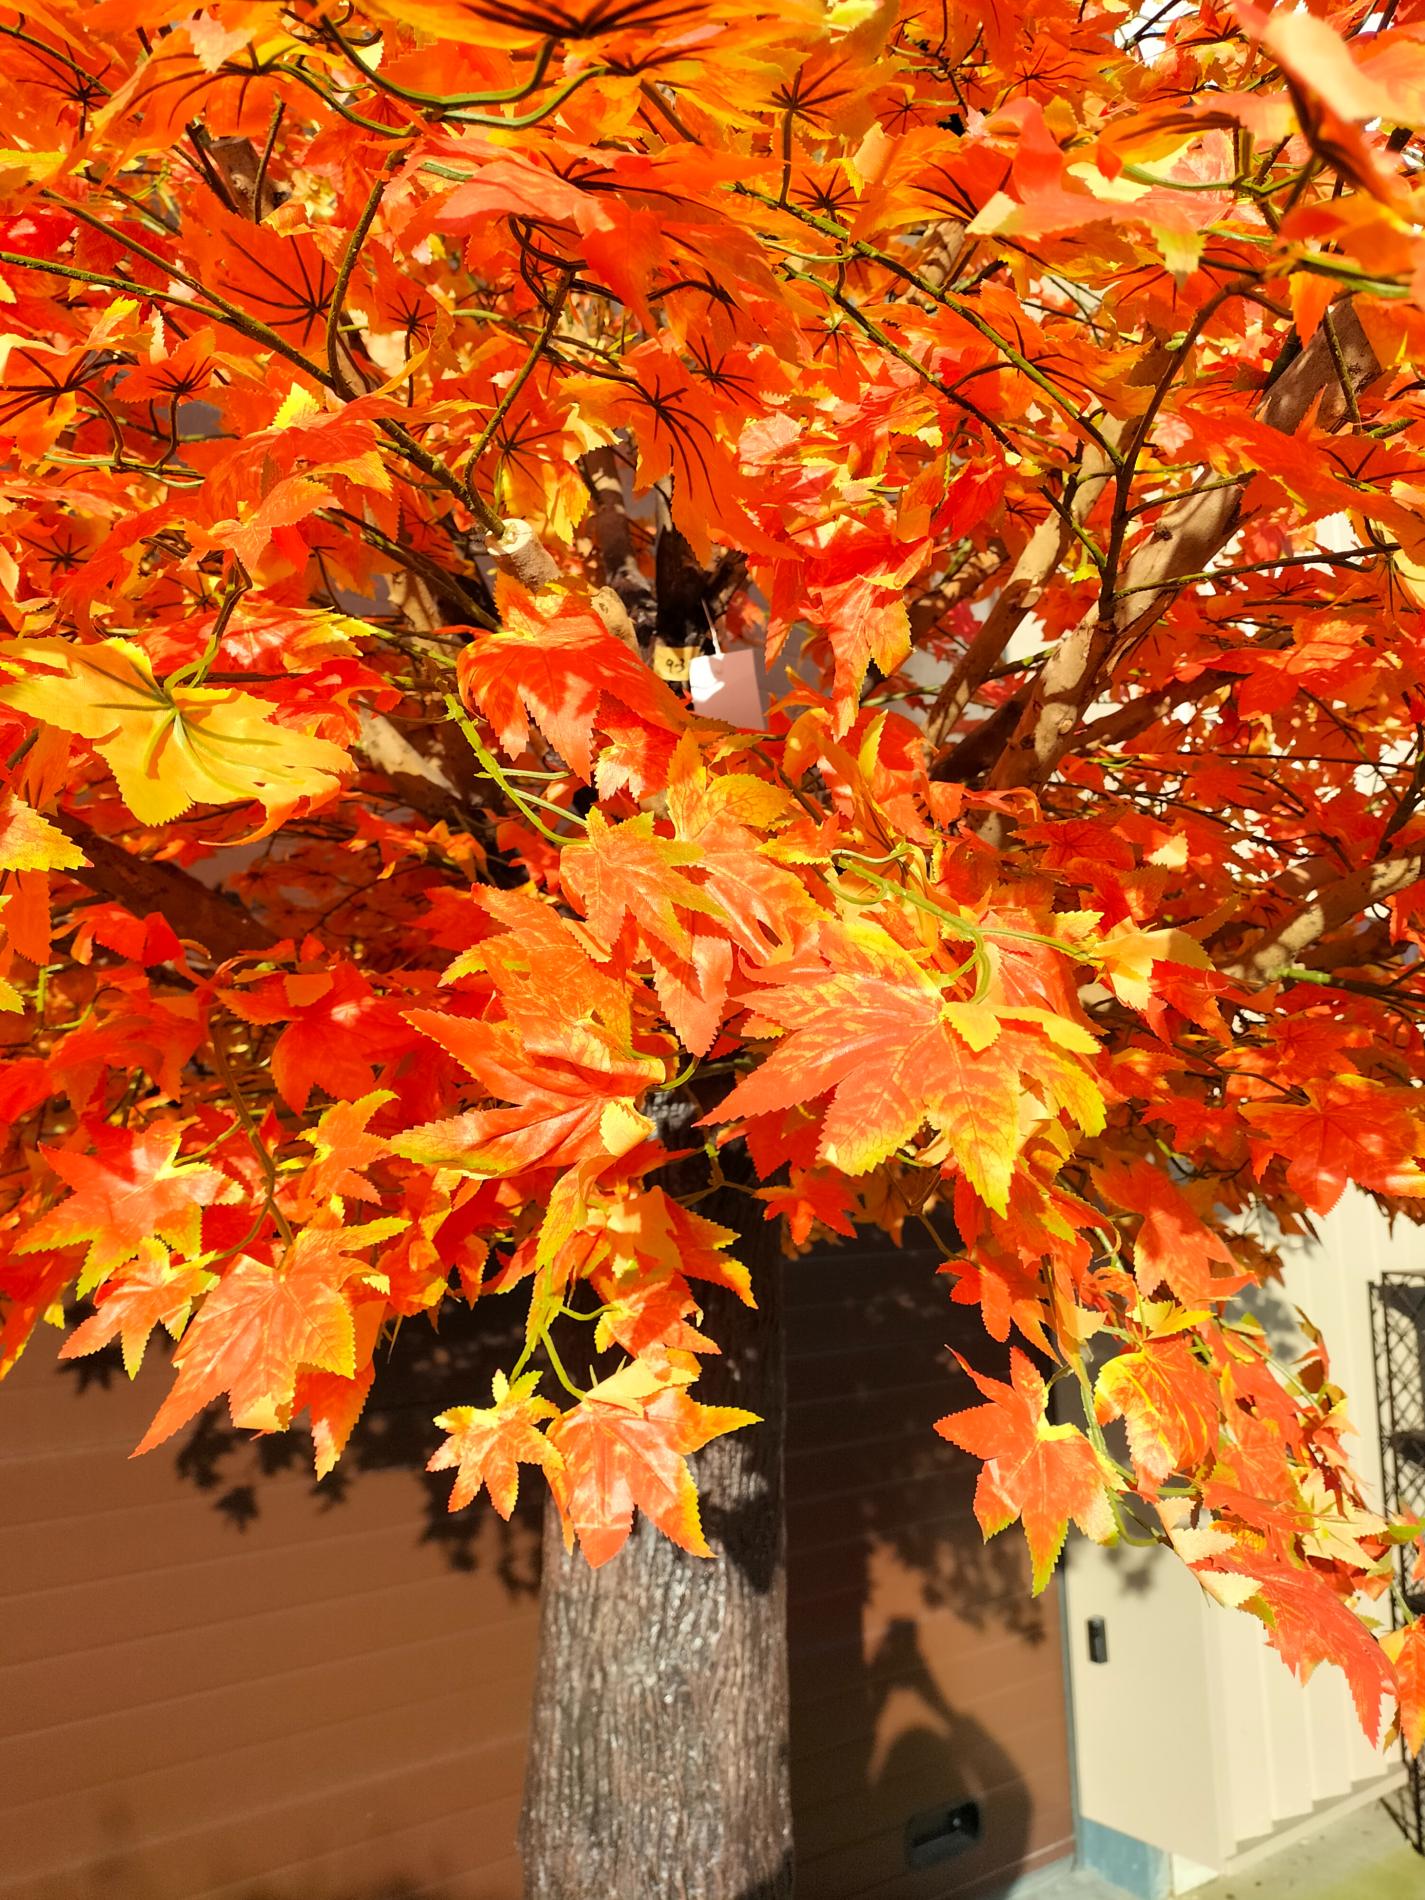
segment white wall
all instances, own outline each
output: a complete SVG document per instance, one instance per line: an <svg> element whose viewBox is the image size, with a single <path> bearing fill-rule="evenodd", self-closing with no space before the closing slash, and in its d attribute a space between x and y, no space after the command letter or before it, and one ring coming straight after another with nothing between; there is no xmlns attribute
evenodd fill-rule
<svg viewBox="0 0 1425 1900"><path fill-rule="evenodd" d="M1209 1867L1223 1868L1251 1843L1393 1771L1394 1763L1363 1740L1341 1673L1322 1666L1303 1690L1268 1645L1257 1619L1212 1605L1178 1559L1157 1550L1103 1550L1075 1536L1065 1559L1065 1597L1080 1813L1087 1818ZM1394 1234L1367 1198L1351 1190L1331 1215L1317 1222L1320 1240L1284 1242L1285 1287L1265 1292L1257 1309L1285 1353L1300 1348L1291 1309L1301 1307L1320 1328L1359 1435L1354 1449L1373 1504L1381 1500L1369 1286L1384 1271L1425 1270L1425 1231L1398 1222ZM1086 1621L1097 1614L1106 1620L1109 1661L1097 1666L1088 1659Z"/></svg>

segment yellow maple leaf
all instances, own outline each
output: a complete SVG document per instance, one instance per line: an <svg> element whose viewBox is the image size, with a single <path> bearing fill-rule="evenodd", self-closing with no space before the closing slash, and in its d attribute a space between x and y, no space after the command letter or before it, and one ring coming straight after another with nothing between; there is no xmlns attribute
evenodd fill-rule
<svg viewBox="0 0 1425 1900"><path fill-rule="evenodd" d="M270 705L233 687L174 686L156 680L143 649L126 639L112 638L90 646L48 638L7 643L5 664L15 677L0 689L0 703L90 740L113 772L125 804L140 823L158 824L175 818L195 803L222 805L258 800L269 813L291 809L300 799L329 797L352 764L345 750L331 742L273 723Z"/></svg>
<svg viewBox="0 0 1425 1900"><path fill-rule="evenodd" d="M1154 962L1171 962L1208 970L1213 966L1201 944L1181 929L1144 930L1126 923L1109 935L1100 946L1100 966L1120 1000L1133 1009L1143 1010L1148 1007L1153 994L1151 979Z"/></svg>
<svg viewBox="0 0 1425 1900"><path fill-rule="evenodd" d="M12 793L0 794L0 871L32 871L79 868L87 862L83 853L60 828Z"/></svg>

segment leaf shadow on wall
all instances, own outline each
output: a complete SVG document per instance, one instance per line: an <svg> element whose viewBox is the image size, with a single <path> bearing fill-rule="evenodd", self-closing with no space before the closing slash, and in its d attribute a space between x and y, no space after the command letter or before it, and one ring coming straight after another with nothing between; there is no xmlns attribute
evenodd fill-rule
<svg viewBox="0 0 1425 1900"><path fill-rule="evenodd" d="M510 1364L520 1351L517 1325L491 1325L491 1316L453 1304L437 1330L424 1320L407 1320L381 1355L370 1400L336 1469L319 1481L313 1476L311 1435L303 1429L261 1436L233 1428L224 1404L210 1406L177 1441L172 1462L179 1478L210 1498L214 1510L240 1534L261 1519L264 1485L272 1479L308 1479L315 1510L334 1513L354 1495L364 1476L375 1473L405 1473L420 1493L420 1538L453 1570L467 1572L490 1566L510 1598L528 1598L538 1592L542 1486L527 1482L508 1524L484 1505L454 1513L449 1512L450 1475L427 1473L423 1467L442 1437L432 1418L447 1404L487 1402L493 1372ZM126 1382L116 1349L60 1365L80 1389Z"/></svg>
<svg viewBox="0 0 1425 1900"><path fill-rule="evenodd" d="M934 1419L979 1401L949 1353L954 1347L980 1371L1002 1377L1008 1350L987 1338L976 1310L953 1306L935 1255L865 1237L789 1266L788 1558L793 1784L799 1900L841 1900L872 1888L904 1900L942 1900L1005 1887L1034 1861L1071 1847L1066 1728L1056 1593L1033 1600L1022 1538L1016 1530L985 1543L971 1512L977 1463L934 1434Z"/></svg>
<svg viewBox="0 0 1425 1900"><path fill-rule="evenodd" d="M153 1900L152 1862L145 1843L135 1839L121 1821L114 1828L115 1843L110 1853L92 1869L77 1873L72 1869L52 1880L43 1877L26 1895L26 1900ZM424 1879L418 1882L398 1877L354 1885L344 1879L334 1883L308 1875L312 1883L304 1889L302 1900L432 1900L440 1891ZM260 1881L240 1887L240 1900L292 1900L291 1886Z"/></svg>
<svg viewBox="0 0 1425 1900"><path fill-rule="evenodd" d="M798 1900L843 1900L881 1886L897 1900L955 1900L1006 1885L1057 1843L1069 1851L1068 1778L1057 1606L1053 1591L1034 1601L1019 1532L984 1543L971 1511L976 1464L933 1433L934 1419L978 1401L949 1347L992 1376L1003 1372L1007 1352L986 1337L975 1310L954 1307L933 1256L866 1238L788 1264L788 1571L793 1789ZM513 1329L491 1327L493 1313L455 1309L438 1333L422 1320L402 1326L341 1465L312 1490L314 1508L337 1515L372 1473L404 1473L421 1494L418 1535L455 1571L491 1570L513 1600L538 1590L542 1489L530 1482L508 1527L486 1506L448 1514L449 1477L421 1470L437 1439L433 1413L487 1393L492 1371L518 1354ZM253 1439L215 1407L179 1442L174 1465L240 1536L262 1520L265 1486L310 1477L310 1438L303 1432ZM934 1836L937 1816L975 1802L980 1832L943 1859L908 1865L913 1837ZM116 1356L99 1355L66 1368L76 1382L127 1384ZM717 1292L709 1294L709 1330L718 1335Z"/></svg>

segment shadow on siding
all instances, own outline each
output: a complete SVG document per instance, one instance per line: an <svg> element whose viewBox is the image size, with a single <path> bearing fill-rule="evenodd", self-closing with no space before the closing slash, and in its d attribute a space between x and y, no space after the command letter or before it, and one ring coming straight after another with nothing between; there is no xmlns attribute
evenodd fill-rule
<svg viewBox="0 0 1425 1900"><path fill-rule="evenodd" d="M793 1778L798 1900L970 1900L1069 1850L1070 1834L1066 1733L1055 1596L1033 1600L1018 1532L984 1543L971 1512L976 1465L933 1433L935 1418L978 1401L949 1351L952 1346L987 1374L1003 1373L1006 1351L987 1339L974 1313L954 1306L932 1258L857 1243L789 1264L788 1516ZM341 1466L311 1492L314 1509L337 1517L377 1473L412 1486L412 1530L449 1571L480 1573L524 1619L537 1592L542 1488L531 1481L508 1527L486 1508L448 1514L449 1477L421 1470L438 1438L431 1418L447 1404L482 1401L494 1370L514 1358L518 1344L485 1314L453 1309L438 1333L422 1320L401 1327ZM286 1492L311 1465L304 1432L253 1439L215 1408L181 1440L173 1462L183 1483L210 1499L237 1550L264 1524L266 1482ZM301 1900L515 1900L519 1871L488 1841L502 1872L490 1883L438 1875L424 1837L410 1836L415 1882L310 1884ZM64 1368L75 1388L127 1383L117 1361L100 1356ZM222 1883L212 1900L291 1900L291 1887ZM972 1803L976 1826L936 1858L935 1837ZM129 1900L118 1858L92 1890L96 1900ZM68 1886L63 1900L90 1900L85 1889ZM512 1819L517 1785L501 1798Z"/></svg>
<svg viewBox="0 0 1425 1900"><path fill-rule="evenodd" d="M976 1311L952 1304L949 1283L923 1249L900 1253L869 1239L793 1263L789 1270L789 1607L792 1671L792 1761L799 1900L942 1900L996 1890L1071 1848L1066 1720L1055 1592L1033 1600L1022 1537L1016 1530L985 1543L971 1512L977 1465L933 1432L935 1419L981 1401L951 1355L957 1349L981 1372L1004 1377L1008 1350L987 1338Z"/></svg>
<svg viewBox="0 0 1425 1900"><path fill-rule="evenodd" d="M420 1494L421 1542L436 1549L454 1571L472 1571L493 1561L496 1576L511 1598L531 1597L538 1591L542 1487L531 1472L508 1525L481 1505L455 1513L447 1509L452 1475L425 1472L425 1463L443 1437L432 1419L447 1406L461 1403L488 1404L492 1375L517 1357L520 1342L513 1328L491 1325L489 1316L452 1303L437 1332L425 1319L407 1319L379 1360L371 1397L337 1468L320 1481L311 1475L311 1436L302 1428L261 1437L234 1428L222 1402L209 1407L177 1442L173 1465L180 1480L209 1496L214 1510L240 1534L261 1517L264 1480L308 1473L314 1508L332 1512L349 1499L366 1473L406 1473ZM58 1365L80 1391L126 1381L117 1347Z"/></svg>

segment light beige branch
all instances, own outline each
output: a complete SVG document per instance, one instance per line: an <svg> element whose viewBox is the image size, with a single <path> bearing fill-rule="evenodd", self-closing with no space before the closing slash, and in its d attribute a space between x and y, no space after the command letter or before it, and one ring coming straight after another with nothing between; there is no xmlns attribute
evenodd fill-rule
<svg viewBox="0 0 1425 1900"><path fill-rule="evenodd" d="M505 519L501 536L488 542L488 552L498 565L505 569L529 591L534 592L559 580L559 567L528 521L518 518Z"/></svg>
<svg viewBox="0 0 1425 1900"><path fill-rule="evenodd" d="M1425 853L1413 852L1379 860L1323 887L1311 901L1301 906L1279 924L1259 934L1222 972L1235 981L1256 988L1274 981L1286 969L1300 961L1313 946L1369 909L1418 881L1425 870Z"/></svg>
<svg viewBox="0 0 1425 1900"><path fill-rule="evenodd" d="M996 790L1040 783L1051 774L1068 748L1084 711L1096 694L1106 662L1153 625L1175 600L1186 578L1203 572L1239 528L1244 482L1198 493L1172 507L1127 562L1110 613L1097 608L1059 639L1033 685L1016 729L989 778ZM1315 404L1320 425L1332 429L1349 419L1349 404L1324 325L1266 393L1257 411L1260 418L1283 433L1294 433ZM1349 301L1334 306L1334 337L1353 396L1380 374L1380 366Z"/></svg>
<svg viewBox="0 0 1425 1900"><path fill-rule="evenodd" d="M976 631L957 668L939 694L927 720L927 737L933 746L942 745L1016 633L1042 597L1074 538L1069 524L1059 513L1051 513L1037 525L980 627ZM1084 465L1068 511L1074 523L1082 527L1100 496L1112 472L1107 458L1098 444L1087 445ZM1103 435L1116 446L1123 424L1112 418L1105 425Z"/></svg>

